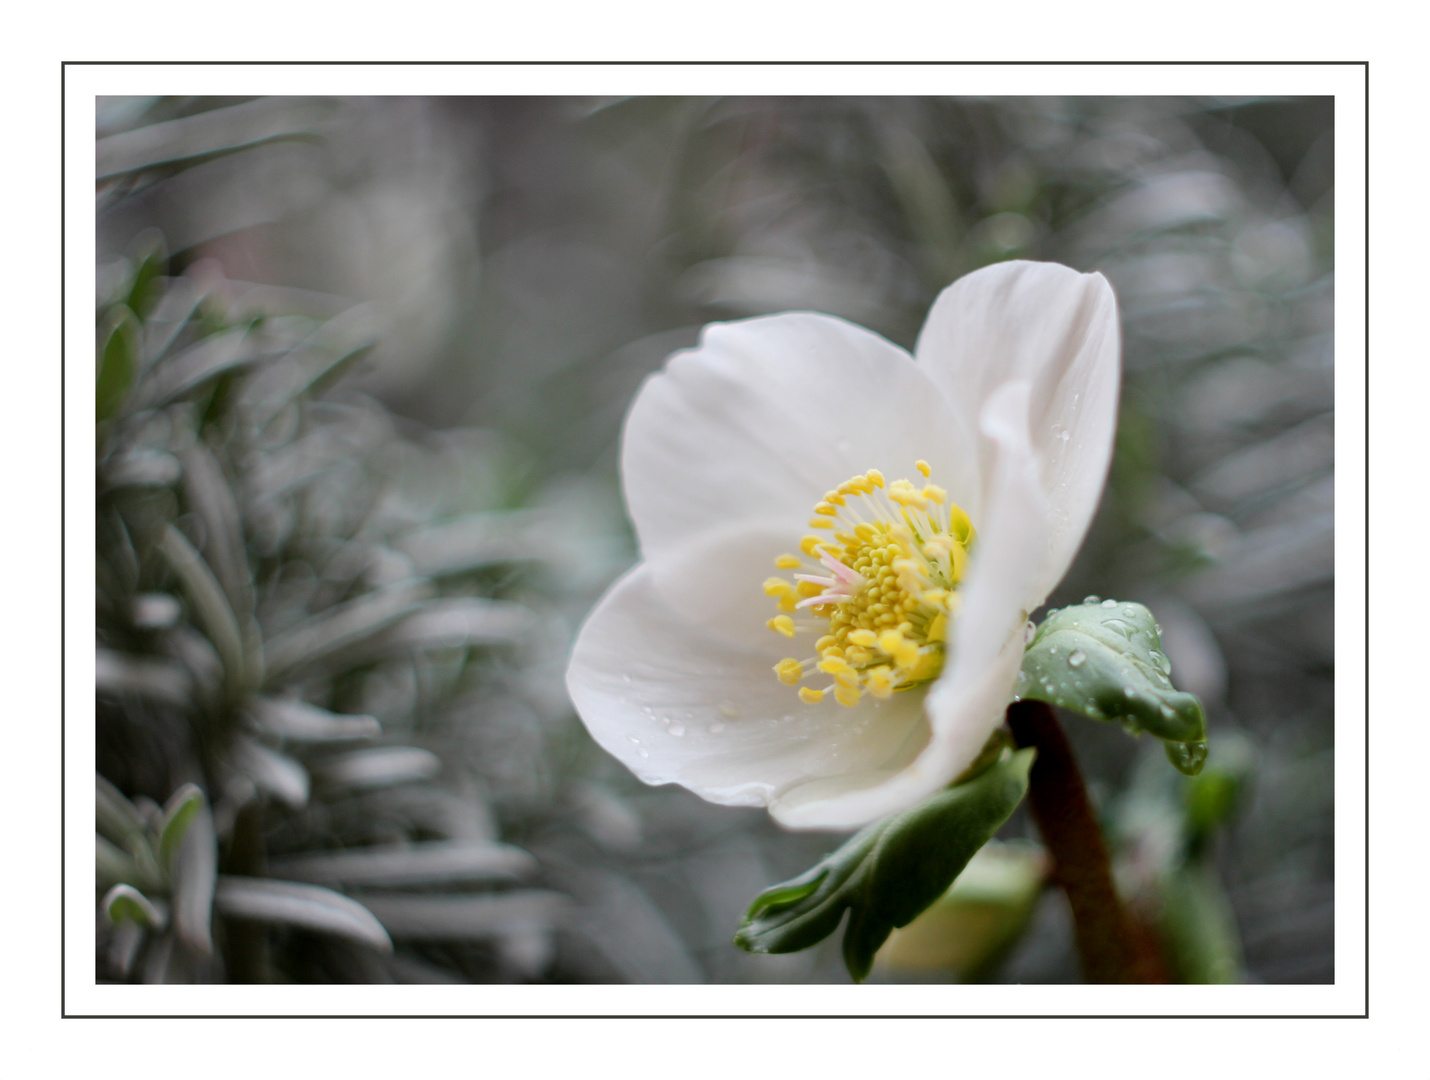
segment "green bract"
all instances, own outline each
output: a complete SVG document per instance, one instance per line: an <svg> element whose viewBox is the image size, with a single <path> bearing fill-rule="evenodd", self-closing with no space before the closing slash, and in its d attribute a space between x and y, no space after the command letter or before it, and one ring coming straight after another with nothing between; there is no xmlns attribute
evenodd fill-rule
<svg viewBox="0 0 1430 1080"><path fill-rule="evenodd" d="M976 852L993 836L1025 795L1034 751L1024 750L1009 754L970 780L941 791L915 807L868 826L801 876L766 890L752 903L734 943L751 952L782 953L805 949L835 932L847 908L850 912L843 943L843 957L852 977L859 982L869 973L875 954L894 928L903 927L939 899Z"/></svg>
<svg viewBox="0 0 1430 1080"><path fill-rule="evenodd" d="M1161 648L1159 629L1150 611L1141 604L1092 598L1086 602L1049 613L1027 648L1016 688L1018 698L1036 699L1075 711L1096 720L1116 720L1132 733L1148 732L1164 740L1168 759L1182 772L1195 776L1206 759L1206 730L1202 707L1196 696L1176 691L1170 680L1170 662Z"/></svg>

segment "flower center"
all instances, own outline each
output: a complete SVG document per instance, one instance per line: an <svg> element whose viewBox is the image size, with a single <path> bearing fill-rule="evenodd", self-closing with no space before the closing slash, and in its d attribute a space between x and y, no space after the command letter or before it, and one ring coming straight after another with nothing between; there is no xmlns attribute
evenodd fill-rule
<svg viewBox="0 0 1430 1080"><path fill-rule="evenodd" d="M919 487L905 478L888 484L879 470L871 469L844 482L816 505L809 525L829 535L807 534L800 543L801 556L786 553L775 560L777 569L814 571L767 578L763 591L777 602L781 613L768 621L770 629L792 639L799 632L818 633L814 657L784 659L773 669L781 682L793 686L808 678L830 677L832 682L820 689L802 685L798 696L808 704L820 703L831 692L839 703L853 707L866 691L881 699L935 679L942 669L949 621L956 614L960 598L957 591L975 535L967 513L947 500L947 491L931 483ZM920 459L916 466L925 480L931 475L929 465Z"/></svg>

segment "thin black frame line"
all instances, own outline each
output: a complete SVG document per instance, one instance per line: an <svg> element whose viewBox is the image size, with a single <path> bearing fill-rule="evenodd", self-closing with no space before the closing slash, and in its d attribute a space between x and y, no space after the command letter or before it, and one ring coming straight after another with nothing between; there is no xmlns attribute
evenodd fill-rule
<svg viewBox="0 0 1430 1080"><path fill-rule="evenodd" d="M1370 335L1370 60L1122 60L1012 60L1003 63L986 60L906 60L892 63L881 60L694 60L680 63L663 60L531 60L522 63L511 60L375 60L272 60L216 60L212 63L174 60L60 60L60 1017L72 1020L346 1020L436 1020L440 1018L494 1020L545 1020L562 1017L571 1020L713 1020L797 1020L827 1018L910 1020L1031 1020L1317 1020L1370 1020ZM66 207L63 182L66 175L66 68L72 66L286 67L291 66L433 67L444 66L493 67L691 66L1072 67L1102 66L1185 67L1225 66L1302 67L1359 66L1364 68L1364 171L1366 245L1364 274L1366 419L1366 600L1366 722L1364 726L1366 801L1366 945L1363 1013L1245 1014L1069 1014L973 1016L966 1014L748 1014L582 1014L466 1014L326 1013L300 1014L200 1013L181 1014L69 1013L63 1000L66 992L66 831L63 824L66 807L66 693L64 689L64 642L67 563L63 553L66 535L66 381Z"/></svg>

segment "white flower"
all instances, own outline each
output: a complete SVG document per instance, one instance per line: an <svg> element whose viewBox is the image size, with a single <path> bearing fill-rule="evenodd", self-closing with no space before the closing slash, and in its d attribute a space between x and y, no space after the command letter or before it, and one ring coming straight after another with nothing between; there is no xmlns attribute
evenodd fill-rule
<svg viewBox="0 0 1430 1080"><path fill-rule="evenodd" d="M939 295L911 356L883 338L835 317L793 312L706 327L698 347L676 355L641 387L624 425L621 473L643 560L608 591L579 634L567 677L569 692L594 739L649 784L678 783L708 800L726 805L763 806L789 827L852 828L908 807L949 783L970 764L1003 718L1023 655L1025 621L1064 574L1095 511L1111 453L1119 382L1119 339L1115 300L1105 278L1046 263L1008 262L969 274Z"/></svg>

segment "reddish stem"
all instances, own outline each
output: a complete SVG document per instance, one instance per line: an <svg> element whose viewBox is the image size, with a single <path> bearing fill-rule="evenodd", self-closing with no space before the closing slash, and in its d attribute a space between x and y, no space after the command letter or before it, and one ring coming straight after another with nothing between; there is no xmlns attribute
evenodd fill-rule
<svg viewBox="0 0 1430 1080"><path fill-rule="evenodd" d="M1072 911L1076 943L1085 979L1088 983L1163 983L1168 980L1149 934L1131 915L1118 897L1113 881L1109 856L1072 749L1052 709L1043 702L1025 700L1011 704L1006 717L1019 747L1035 747L1038 753L1030 773L1029 801L1032 814L1054 861L1053 878L1064 889Z"/></svg>

